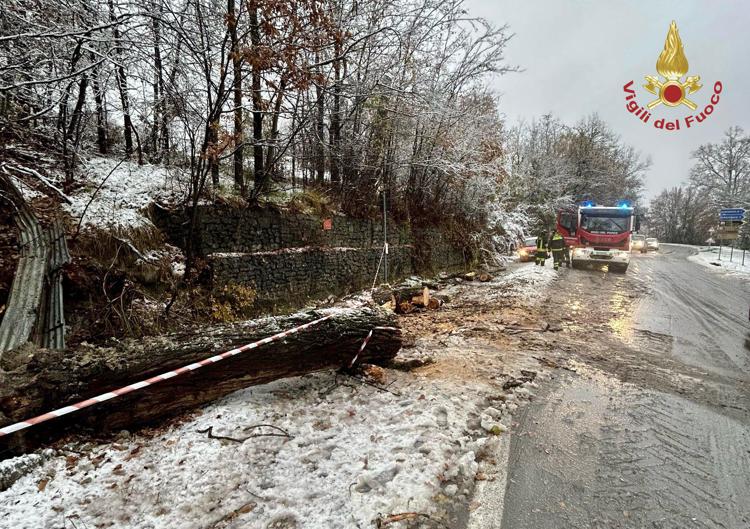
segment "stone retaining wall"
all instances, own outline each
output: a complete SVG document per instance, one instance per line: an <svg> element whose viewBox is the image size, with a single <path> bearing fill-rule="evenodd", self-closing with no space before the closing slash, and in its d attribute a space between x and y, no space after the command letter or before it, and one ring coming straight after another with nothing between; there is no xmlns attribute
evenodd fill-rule
<svg viewBox="0 0 750 529"><path fill-rule="evenodd" d="M213 271L213 276L215 284L238 283L248 283L253 285L257 293L256 304L274 311L298 307L309 299L320 299L332 294L338 296L353 292L371 285L381 256L381 248L331 248L307 247L268 252L248 253L221 253L208 255L208 259ZM411 259L412 249L408 246L391 246L389 256L389 270L391 277L401 278L413 274ZM382 268L379 274L382 279Z"/></svg>
<svg viewBox="0 0 750 529"><path fill-rule="evenodd" d="M274 309L300 307L306 300L356 291L372 284L382 252L383 239L382 220L363 220L337 216L332 217L332 230L323 230L323 219L314 216L289 213L267 208L240 209L228 206L200 206L198 213L197 229L194 237L197 253L205 257L212 268L213 280L216 285L231 283L251 284L256 290L259 304ZM389 253L389 280L393 282L414 273L424 273L463 268L467 259L462 249L457 247L439 230L432 229L421 232L421 250L416 252L414 237L407 227L390 222L388 227ZM152 218L172 243L184 248L189 224L186 215L154 208Z"/></svg>

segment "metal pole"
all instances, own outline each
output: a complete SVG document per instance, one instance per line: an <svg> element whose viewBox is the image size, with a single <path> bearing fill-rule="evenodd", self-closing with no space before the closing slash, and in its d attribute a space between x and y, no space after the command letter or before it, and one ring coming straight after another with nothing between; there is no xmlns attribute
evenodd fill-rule
<svg viewBox="0 0 750 529"><path fill-rule="evenodd" d="M742 262L741 266L744 267L745 265L745 253L746 251L743 247Z"/></svg>
<svg viewBox="0 0 750 529"><path fill-rule="evenodd" d="M384 186L383 191L383 219L384 241L384 283L388 283L388 254L389 252L387 238L387 213L386 194L386 190Z"/></svg>
<svg viewBox="0 0 750 529"><path fill-rule="evenodd" d="M719 243L719 249L718 260L721 261L721 258L722 242L720 238Z"/></svg>
<svg viewBox="0 0 750 529"><path fill-rule="evenodd" d="M733 256L734 242L732 242L730 253L730 262L732 262L733 258Z"/></svg>

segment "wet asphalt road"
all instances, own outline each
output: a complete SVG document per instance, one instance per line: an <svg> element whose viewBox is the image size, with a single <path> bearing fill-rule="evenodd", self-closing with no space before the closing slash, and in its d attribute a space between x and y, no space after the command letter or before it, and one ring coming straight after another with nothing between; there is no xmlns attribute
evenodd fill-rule
<svg viewBox="0 0 750 529"><path fill-rule="evenodd" d="M565 284L570 339L569 360L578 373L560 373L520 415L512 437L502 525L504 529L641 528L677 529L700 528L750 529L750 356L747 314L750 301L750 282L687 261L692 249L664 245L662 253L635 257L626 276L593 271L564 270L557 284ZM598 332L588 329L587 321L593 322L600 316ZM584 349L600 352L575 355Z"/></svg>
<svg viewBox="0 0 750 529"><path fill-rule="evenodd" d="M733 377L739 373L750 374L750 323L747 318L750 305L750 280L701 266L686 259L695 251L688 248L666 245L660 255L650 254L634 261L634 273L653 287L651 293L644 298L635 311L633 325L635 332L645 335L652 334L660 335L670 342L672 354L682 362Z"/></svg>

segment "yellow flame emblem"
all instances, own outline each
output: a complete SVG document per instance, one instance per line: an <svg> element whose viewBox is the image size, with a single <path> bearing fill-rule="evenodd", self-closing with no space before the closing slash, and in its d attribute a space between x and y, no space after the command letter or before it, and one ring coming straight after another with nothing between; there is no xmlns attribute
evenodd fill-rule
<svg viewBox="0 0 750 529"><path fill-rule="evenodd" d="M676 22L672 21L669 28L663 49L656 63L656 69L659 75L664 78L664 82L653 76L645 76L647 83L644 87L659 98L646 105L650 109L660 104L673 107L683 104L694 110L698 107L685 96L698 91L702 86L700 82L700 76L688 76L683 83L680 79L687 74L689 65L678 30Z"/></svg>

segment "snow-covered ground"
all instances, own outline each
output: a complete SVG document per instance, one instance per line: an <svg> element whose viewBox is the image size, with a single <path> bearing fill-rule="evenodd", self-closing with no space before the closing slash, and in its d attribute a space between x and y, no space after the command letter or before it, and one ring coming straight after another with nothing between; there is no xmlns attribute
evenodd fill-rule
<svg viewBox="0 0 750 529"><path fill-rule="evenodd" d="M477 281L460 285L454 285L445 289L445 293L450 295L468 287L474 289L463 293L464 298L479 303L487 303L499 298L533 302L539 299L544 293L543 287L558 277L559 273L552 268L550 259L546 266L542 267L537 266L532 263L515 263L510 265L509 271L500 275L487 284L482 283Z"/></svg>
<svg viewBox="0 0 750 529"><path fill-rule="evenodd" d="M27 201L31 201L37 198L44 196L44 194L34 189L27 184L22 180L11 175L10 176L11 182L15 185L18 190Z"/></svg>
<svg viewBox="0 0 750 529"><path fill-rule="evenodd" d="M502 383L517 370L503 361L503 350L464 340L459 329L444 340L427 335L403 353L406 357L432 355L437 363L415 373L387 369L380 389L335 373L318 373L240 390L200 410L187 421L137 433L122 432L114 441L105 443L75 441L54 450L43 450L0 465L16 467L29 459L25 475L0 494L0 526L18 529L105 527L155 529L280 528L343 529L373 527L375 521L401 512L440 516L453 505L468 505L476 480L486 479L484 460L493 460L519 400L529 398L533 383L503 391ZM540 287L556 276L552 269L524 265L488 283L467 284L463 296L492 302L487 292L524 301L537 297ZM482 376L467 375L466 363L481 372ZM215 436L231 437L239 441L210 438L207 429ZM403 528L405 522L393 523L388 527Z"/></svg>
<svg viewBox="0 0 750 529"><path fill-rule="evenodd" d="M490 450L508 423L503 406L476 409L477 398L497 390L469 381L431 379L389 370L389 393L328 372L290 379L236 392L202 410L194 419L156 435L122 433L115 442L97 445L67 445L0 495L3 527L38 529L58 527L91 527L200 529L216 527L331 528L372 527L377 517L406 512L434 513L435 503L468 494L478 468L477 456ZM242 439L253 434L280 434L280 429L255 426L264 424L283 429L289 436L254 437L242 442L209 438L205 430L211 426L213 435ZM479 416L482 428L468 428L469 419Z"/></svg>
<svg viewBox="0 0 750 529"><path fill-rule="evenodd" d="M184 191L185 181L179 178L175 170L168 169L163 166L146 165L140 166L132 161L123 161L111 158L95 157L86 162L81 171L86 182L85 186L71 193L70 198L73 203L64 207L77 221L83 216L83 226L129 228L152 226L144 211L152 201L158 198L169 201L181 196Z"/></svg>
<svg viewBox="0 0 750 529"><path fill-rule="evenodd" d="M499 281L509 286L509 295L531 301L538 299L544 294L543 287L559 276L559 272L553 269L551 258L543 268L530 263L519 263L517 268L512 271L508 274L500 277Z"/></svg>
<svg viewBox="0 0 750 529"><path fill-rule="evenodd" d="M745 262L743 267L743 251L735 249L734 251L727 247L722 247L721 252L721 257L719 260L719 248L715 246L713 247L702 247L694 246L698 253L689 257L689 260L710 268L724 271L731 274L742 275L746 275L750 274L750 251L745 251Z"/></svg>
<svg viewBox="0 0 750 529"><path fill-rule="evenodd" d="M462 399L452 396L457 390L426 381L416 385L409 375L390 373L395 378L389 390L401 393L400 397L349 380L325 393L336 381L331 373L285 380L240 391L206 408L193 420L157 436L121 434L119 441L93 447L69 446L0 495L4 510L3 527L35 529L72 526L71 521L82 527L207 528L225 520L223 527L291 527L332 528L369 527L379 514L428 510L429 500L460 479L475 476L475 454L486 440L475 441L464 432L468 413ZM241 443L210 438L201 431L213 426L213 435L243 438L252 434L280 432L272 428L250 428L260 424L271 424L288 432L291 437L255 437Z"/></svg>

